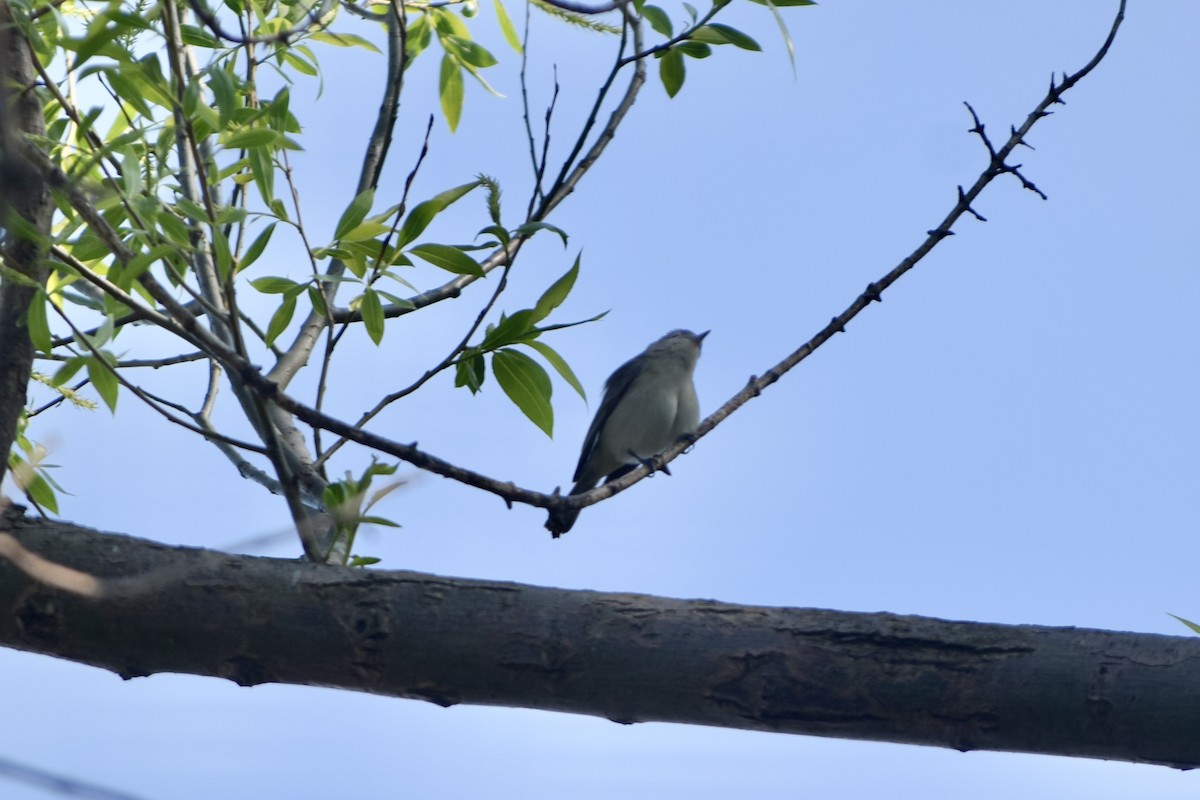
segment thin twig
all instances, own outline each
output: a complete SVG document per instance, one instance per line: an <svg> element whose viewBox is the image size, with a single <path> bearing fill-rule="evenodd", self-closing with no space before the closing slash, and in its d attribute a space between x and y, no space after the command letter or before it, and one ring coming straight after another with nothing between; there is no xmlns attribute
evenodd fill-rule
<svg viewBox="0 0 1200 800"><path fill-rule="evenodd" d="M488 301L478 314L466 334L445 358L439 364L427 371L412 384L383 398L369 411L362 415L355 424L359 429L392 403L414 392L435 376L456 363L457 358L463 351L497 301L506 286L511 264L507 264L503 270L497 286ZM331 446L329 450L318 458L317 465L321 466L339 449L347 442L347 438L341 438Z"/></svg>

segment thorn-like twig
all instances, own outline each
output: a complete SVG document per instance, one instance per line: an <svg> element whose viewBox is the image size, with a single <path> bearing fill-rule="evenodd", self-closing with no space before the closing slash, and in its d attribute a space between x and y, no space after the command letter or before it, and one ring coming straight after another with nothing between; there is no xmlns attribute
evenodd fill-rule
<svg viewBox="0 0 1200 800"><path fill-rule="evenodd" d="M961 185L957 186L959 203L963 208L965 212L969 213L975 217L978 221L987 222L987 218L978 213L970 204Z"/></svg>

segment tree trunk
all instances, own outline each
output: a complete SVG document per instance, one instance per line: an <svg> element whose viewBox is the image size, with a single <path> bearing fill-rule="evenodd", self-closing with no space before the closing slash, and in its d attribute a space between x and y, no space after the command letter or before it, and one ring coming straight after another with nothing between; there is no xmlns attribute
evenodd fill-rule
<svg viewBox="0 0 1200 800"><path fill-rule="evenodd" d="M100 577L99 597L83 597L46 587L0 558L0 644L103 667L128 678L166 672L221 676L246 686L268 682L326 686L425 700L445 706L461 703L534 708L602 716L621 723L662 721L951 747L1094 757L1192 768L1200 763L1200 703L1193 702L1200 679L1200 639L1070 628L993 625L909 616L746 606L446 578L417 573L364 570L173 547L53 522L12 518L7 526L26 549Z"/></svg>
<svg viewBox="0 0 1200 800"><path fill-rule="evenodd" d="M53 206L43 180L19 155L23 137L28 134L45 135L42 105L35 89L37 76L26 40L15 25L7 2L0 0L0 225L4 234L2 249L3 266L13 272L0 276L0 479L4 477L8 457L25 403L34 354L25 316L40 286L46 284L47 268L44 259L45 245L41 238L49 233Z"/></svg>

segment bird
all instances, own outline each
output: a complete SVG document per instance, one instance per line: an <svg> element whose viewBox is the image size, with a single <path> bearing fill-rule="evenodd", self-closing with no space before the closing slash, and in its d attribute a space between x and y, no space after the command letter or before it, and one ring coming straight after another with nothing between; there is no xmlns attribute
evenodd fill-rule
<svg viewBox="0 0 1200 800"><path fill-rule="evenodd" d="M682 436L693 433L699 423L699 404L693 381L694 370L701 351L701 345L709 330L698 334L678 328L668 333L648 346L645 351L621 365L605 382L603 399L587 432L573 479L571 494L580 494L594 488L602 479L606 482L620 477L664 450ZM545 526L555 539L569 531L578 517L580 509L552 509Z"/></svg>

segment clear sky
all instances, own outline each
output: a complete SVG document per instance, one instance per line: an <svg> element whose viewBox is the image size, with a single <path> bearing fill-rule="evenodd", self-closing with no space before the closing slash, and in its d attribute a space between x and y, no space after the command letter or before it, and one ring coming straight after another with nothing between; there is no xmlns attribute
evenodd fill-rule
<svg viewBox="0 0 1200 800"><path fill-rule="evenodd" d="M1200 5L1182 0L1136 3L1108 59L1034 132L1019 159L1048 202L1009 179L994 182L954 235L826 347L728 420L661 476L584 513L570 535L553 542L542 528L544 514L433 476L417 474L380 509L404 527L370 533L358 547L390 568L576 588L974 620L1187 634L1166 612L1200 618L1197 566L1200 238L1197 216ZM763 55L728 49L690 67L682 93L672 101L652 79L606 155L553 220L572 235L566 251L551 236L523 253L503 306L524 308L583 251L583 273L560 318L577 320L611 308L607 319L551 339L589 389L590 407L557 382L555 439L546 438L499 393L493 380L474 398L443 378L375 420L374 429L458 463L535 489L567 484L605 376L669 328L711 329L696 376L703 410L710 411L809 337L916 246L986 163L963 100L1001 137L1042 98L1052 71L1078 69L1106 36L1116 2L901 3L835 2L783 12L796 43L796 78L768 9L738 0L727 19L764 45ZM1196 798L1200 776L1154 767L1029 755L979 753L657 724L621 726L602 720L527 710L453 708L332 690L276 686L244 689L216 679L163 675L126 682L102 670L1 650L0 756L150 798L505 797ZM117 416L65 409L33 432L53 447L67 520L173 543L222 548L288 526L284 504L236 475L219 453L124 400ZM380 57L324 47L324 92L311 80L292 89L306 127L298 168L308 222L329 231L352 194L364 128L379 105ZM503 62L488 78L508 99L493 98L469 83L461 130L450 137L441 118L414 193L421 199L484 172L500 177L511 217L523 210L529 179L514 55L503 46L485 3L474 30ZM331 406L351 419L442 356L484 300L479 292L394 324L378 349L361 333L335 375ZM545 107L554 63L561 86L556 146L569 139L614 42L536 19L530 51L534 107ZM436 62L414 66L385 180L395 191L411 167L428 114L436 111ZM255 266L256 274L287 274L287 248ZM2 798L48 796L0 777ZM360 470L367 454L347 448L337 470ZM194 377L162 376L162 385L194 387ZM259 554L295 555L287 539ZM452 217L440 234L461 241ZM477 229L478 203L461 217ZM438 276L414 272L421 289Z"/></svg>

